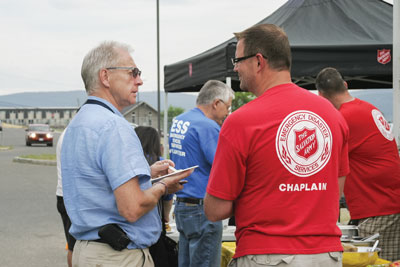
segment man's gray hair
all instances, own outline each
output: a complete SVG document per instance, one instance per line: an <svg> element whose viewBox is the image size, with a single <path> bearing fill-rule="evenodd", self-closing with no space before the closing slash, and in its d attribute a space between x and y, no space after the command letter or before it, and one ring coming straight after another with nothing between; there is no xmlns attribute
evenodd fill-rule
<svg viewBox="0 0 400 267"><path fill-rule="evenodd" d="M99 70L109 67L115 67L119 64L120 58L120 54L117 49L127 50L130 54L133 50L129 45L112 41L104 41L99 45L88 52L83 61L81 70L81 74L85 87L87 94L89 95L94 92L98 88L99 82Z"/></svg>
<svg viewBox="0 0 400 267"><path fill-rule="evenodd" d="M201 89L197 98L196 103L198 105L206 105L211 104L214 100L219 99L220 99L226 103L228 102L230 98L234 99L235 97L234 92L229 86L222 82L217 80L210 80L205 83Z"/></svg>

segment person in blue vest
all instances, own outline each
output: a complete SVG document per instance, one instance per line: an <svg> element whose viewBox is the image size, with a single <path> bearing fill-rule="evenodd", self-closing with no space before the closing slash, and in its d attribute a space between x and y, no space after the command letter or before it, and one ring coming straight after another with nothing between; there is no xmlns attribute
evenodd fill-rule
<svg viewBox="0 0 400 267"><path fill-rule="evenodd" d="M162 196L180 190L184 187L178 182L191 172L173 175L153 184L149 178L169 173L169 166L175 166L171 160L158 161L150 167L145 158L140 141L132 127L121 113L122 109L136 102L137 89L142 85L141 74L130 54L131 48L124 44L110 41L102 43L87 54L83 61L81 73L88 96L88 99L70 123L65 133L61 150L61 169L64 203L71 220L70 234L76 238L72 259L73 267L94 266L130 266L153 267L154 264L148 248L158 240L161 232L161 220L155 207Z"/></svg>
<svg viewBox="0 0 400 267"><path fill-rule="evenodd" d="M196 101L196 107L174 118L171 126L169 138L169 147L170 157L175 163L177 169L184 169L196 165L200 165L188 178L184 188L176 193L175 216L176 223L179 234L179 252L178 261L180 267L211 267L220 266L222 233L222 222L210 222L205 216L203 209L203 202L211 168L213 162L218 140L221 125L230 112L234 91L221 81L211 80L204 84L200 91Z"/></svg>

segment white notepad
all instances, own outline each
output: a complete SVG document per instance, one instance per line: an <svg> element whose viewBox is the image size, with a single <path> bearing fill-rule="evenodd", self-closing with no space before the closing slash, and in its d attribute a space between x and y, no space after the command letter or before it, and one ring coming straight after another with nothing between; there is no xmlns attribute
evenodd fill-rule
<svg viewBox="0 0 400 267"><path fill-rule="evenodd" d="M200 166L196 165L188 168L178 170L175 172L170 173L154 179L151 179L151 182L154 183L159 181L163 179L180 173L184 172L188 170L194 169L199 167Z"/></svg>

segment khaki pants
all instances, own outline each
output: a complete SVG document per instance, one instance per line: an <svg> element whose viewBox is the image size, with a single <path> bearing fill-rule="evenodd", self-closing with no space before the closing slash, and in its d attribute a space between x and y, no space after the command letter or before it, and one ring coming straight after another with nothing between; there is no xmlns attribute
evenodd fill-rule
<svg viewBox="0 0 400 267"><path fill-rule="evenodd" d="M330 253L314 254L307 254L287 255L279 254L257 255L248 255L234 259L229 263L228 267L257 267L264 266L287 267L342 267L342 252L328 252Z"/></svg>
<svg viewBox="0 0 400 267"><path fill-rule="evenodd" d="M117 251L113 249L107 244L91 241L87 241L77 240L74 248L72 262L72 267L143 267L154 267L154 264L148 248L146 249L125 249L121 251Z"/></svg>

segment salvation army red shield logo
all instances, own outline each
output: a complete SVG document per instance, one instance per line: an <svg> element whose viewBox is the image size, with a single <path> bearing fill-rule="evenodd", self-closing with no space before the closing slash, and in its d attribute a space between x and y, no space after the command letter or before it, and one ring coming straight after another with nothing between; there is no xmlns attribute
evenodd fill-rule
<svg viewBox="0 0 400 267"><path fill-rule="evenodd" d="M377 61L381 64L386 64L390 62L391 60L391 50L389 49L378 49L377 52Z"/></svg>
<svg viewBox="0 0 400 267"><path fill-rule="evenodd" d="M371 114L375 123L377 127L381 133L387 140L392 141L394 138L394 136L390 125L386 120L383 115L379 110L375 109L374 108L371 112Z"/></svg>
<svg viewBox="0 0 400 267"><path fill-rule="evenodd" d="M276 136L276 153L282 165L291 173L299 177L307 177L315 174L322 170L329 161L332 151L332 134L328 125L320 116L313 112L305 110L298 110L287 115L282 121L278 129Z"/></svg>
<svg viewBox="0 0 400 267"><path fill-rule="evenodd" d="M305 128L299 131L294 130L295 136L295 152L298 156L302 157L307 160L310 157L315 154L318 148L318 141L316 137L316 129L309 129Z"/></svg>

